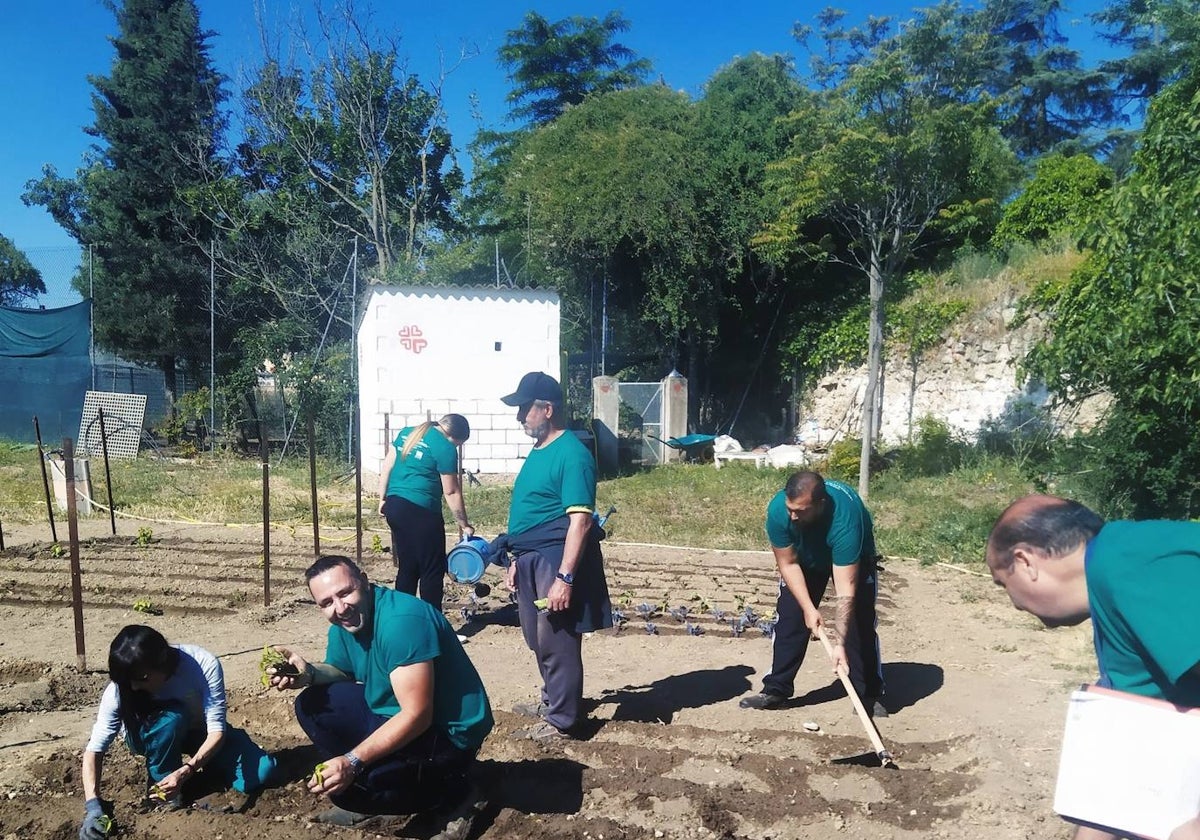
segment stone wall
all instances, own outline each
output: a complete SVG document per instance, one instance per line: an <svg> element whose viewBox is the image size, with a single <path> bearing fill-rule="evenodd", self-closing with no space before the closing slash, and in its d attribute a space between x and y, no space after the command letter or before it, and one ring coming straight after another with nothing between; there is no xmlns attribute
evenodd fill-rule
<svg viewBox="0 0 1200 840"><path fill-rule="evenodd" d="M1042 321L1032 318L1013 330L1009 326L1016 316L1015 295L1008 295L987 304L947 330L944 342L926 352L914 371L906 358L892 354L886 362L881 430L883 444L897 444L908 440L910 426L927 414L945 422L954 430L973 437L983 421L1003 415L1017 403L1046 406L1049 398L1045 388L1017 385L1017 363L1044 332ZM806 445L823 445L845 436L858 437L861 429L862 405L867 378L865 365L840 369L822 378L802 401L797 438ZM1052 409L1052 415L1060 429L1086 428L1095 423L1108 401L1095 398L1078 410Z"/></svg>

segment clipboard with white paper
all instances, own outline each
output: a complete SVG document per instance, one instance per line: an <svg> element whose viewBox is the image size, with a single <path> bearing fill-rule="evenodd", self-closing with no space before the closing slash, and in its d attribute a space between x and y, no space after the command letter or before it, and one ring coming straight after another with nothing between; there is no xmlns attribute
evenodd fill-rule
<svg viewBox="0 0 1200 840"><path fill-rule="evenodd" d="M1200 710L1182 710L1166 702L1092 686L1086 686L1072 693L1068 709L1054 803L1055 812L1070 820L1105 827L1128 835L1157 840L1165 840L1173 829L1200 814Z"/></svg>

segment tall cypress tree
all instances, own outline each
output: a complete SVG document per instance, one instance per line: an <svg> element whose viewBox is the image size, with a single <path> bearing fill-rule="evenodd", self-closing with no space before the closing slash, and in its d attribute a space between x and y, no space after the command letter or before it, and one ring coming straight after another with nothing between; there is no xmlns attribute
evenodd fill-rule
<svg viewBox="0 0 1200 840"><path fill-rule="evenodd" d="M26 202L43 204L71 235L94 249L94 323L97 342L130 360L157 365L164 373L169 396L175 397L178 362L199 364L208 357L208 260L203 249L210 236L202 220L190 212L182 196L202 182L202 171L212 162L223 125L219 107L224 97L221 78L210 62L207 32L202 32L195 0L110 0L107 5L117 18L118 34L111 39L117 53L109 76L91 76L95 124L86 130L98 140L77 179L63 179L48 167L41 180L27 185Z"/></svg>
<svg viewBox="0 0 1200 840"><path fill-rule="evenodd" d="M1000 98L1005 122L1004 133L1018 153L1024 156L1037 156L1065 142L1082 141L1085 146L1088 134L1111 124L1114 114L1107 74L1083 67L1079 52L1069 48L1058 26L1058 15L1066 10L1062 0L988 0L978 14L985 30L992 36L989 71L985 73L985 88Z"/></svg>

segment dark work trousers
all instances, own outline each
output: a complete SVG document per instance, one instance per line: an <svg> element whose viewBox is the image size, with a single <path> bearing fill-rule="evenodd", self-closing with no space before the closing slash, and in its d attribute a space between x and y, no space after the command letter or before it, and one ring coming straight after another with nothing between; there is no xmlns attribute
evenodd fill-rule
<svg viewBox="0 0 1200 840"><path fill-rule="evenodd" d="M391 532L393 557L398 566L395 584L396 590L412 595L417 595L419 585L421 599L441 612L447 564L445 525L440 507L434 511L398 496L386 496L383 511Z"/></svg>
<svg viewBox="0 0 1200 840"><path fill-rule="evenodd" d="M875 558L860 560L853 615L845 645L851 683L862 699L881 697L884 691L880 649L877 633L876 601L878 582ZM779 591L771 673L764 678L762 691L786 697L793 695L795 678L804 659L811 639L811 633L804 624L803 613L795 597L781 581ZM803 568L804 575L809 596L814 604L819 606L827 588L833 570L818 571Z"/></svg>
<svg viewBox="0 0 1200 840"><path fill-rule="evenodd" d="M542 681L541 700L547 707L545 719L561 730L569 730L580 722L583 687L582 634L574 630L578 615L577 604L565 611L555 613L540 611L532 602L546 596L555 579L558 566L549 562L539 552L529 551L516 556L519 619L525 642L535 655Z"/></svg>
<svg viewBox="0 0 1200 840"><path fill-rule="evenodd" d="M329 798L334 804L347 810L370 814L409 814L427 811L458 800L467 790L469 772L475 756L454 746L444 733L432 726L399 750L365 767L350 788ZM308 687L296 698L295 707L300 726L325 757L341 756L352 749L390 719L371 711L367 705L362 684L345 681Z"/></svg>

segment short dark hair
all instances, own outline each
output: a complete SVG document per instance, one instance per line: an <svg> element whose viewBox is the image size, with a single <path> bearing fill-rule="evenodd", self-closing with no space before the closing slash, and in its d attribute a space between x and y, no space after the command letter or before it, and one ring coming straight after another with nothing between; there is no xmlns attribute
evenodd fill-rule
<svg viewBox="0 0 1200 840"><path fill-rule="evenodd" d="M353 576L365 582L368 578L358 565L348 557L340 555L323 555L307 568L304 574L306 583L310 583L312 579L339 566L345 566Z"/></svg>
<svg viewBox="0 0 1200 840"><path fill-rule="evenodd" d="M785 486L785 494L786 498L793 501L803 496L811 494L812 499L816 501L825 498L826 492L824 479L821 475L813 471L804 470L793 473L789 478Z"/></svg>
<svg viewBox="0 0 1200 840"><path fill-rule="evenodd" d="M1104 525L1104 519L1079 502L1052 496L1038 498L1025 497L1014 502L1002 513L990 533L987 544L987 556L989 567L1002 570L1010 568L1014 562L1014 549L1022 544L1031 546L1052 557L1058 557L1068 553L1092 539Z"/></svg>

